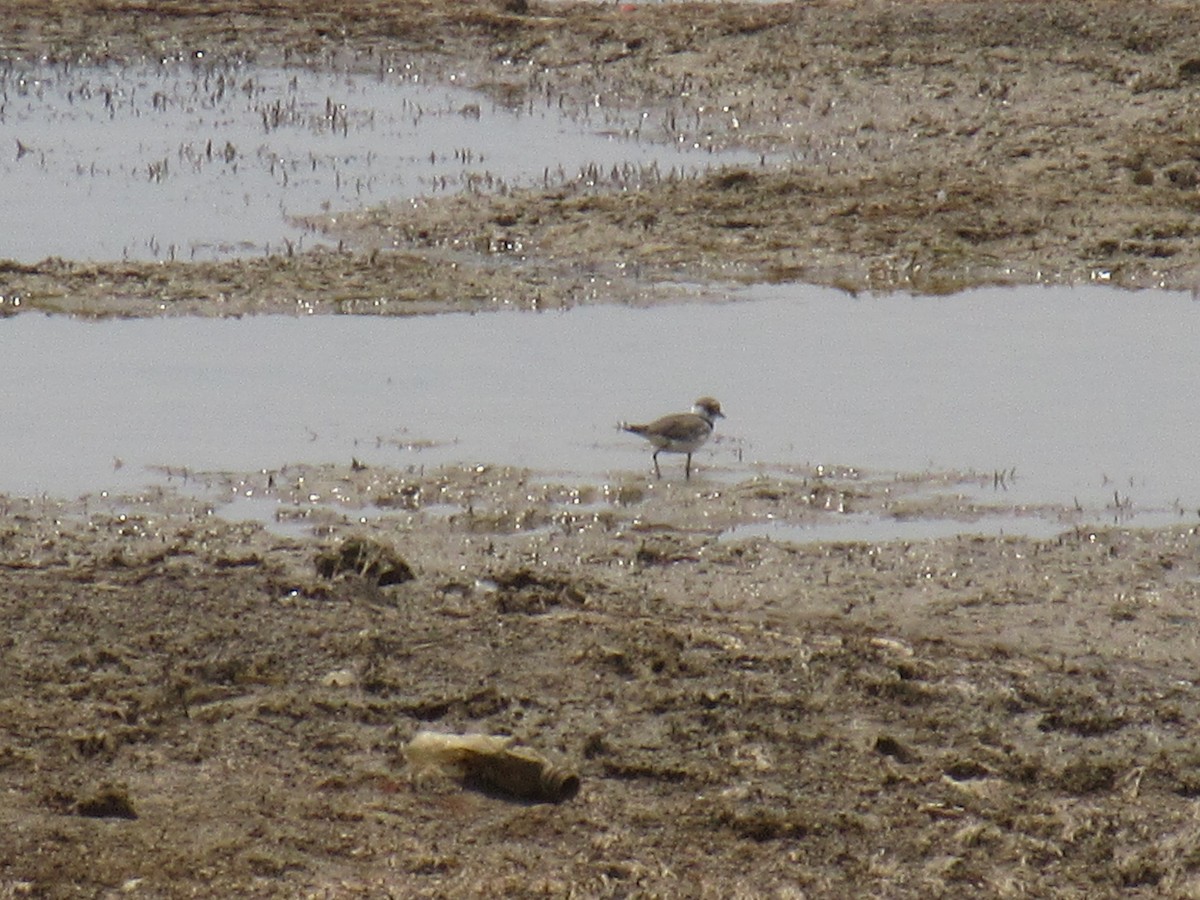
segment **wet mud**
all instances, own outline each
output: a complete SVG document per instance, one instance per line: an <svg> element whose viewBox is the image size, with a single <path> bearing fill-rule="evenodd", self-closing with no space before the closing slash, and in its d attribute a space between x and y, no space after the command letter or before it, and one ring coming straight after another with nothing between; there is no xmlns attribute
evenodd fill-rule
<svg viewBox="0 0 1200 900"><path fill-rule="evenodd" d="M605 485L494 467L394 471L355 465L216 475L131 496L0 498L0 896L1178 897L1200 894L1195 804L1200 792L1196 623L1200 538L1190 518L1171 528L1083 527L1065 510L983 503L969 475L875 477L850 467L719 480L701 458L690 483L636 472ZM463 76L515 105L549 96L581 115L594 98L649 112L645 136L754 146L776 162L685 179L632 171L349 214L321 226L343 235L346 249L231 262L86 264L57 260L0 266L2 309L118 315L421 311L659 299L678 280L819 280L856 290L940 291L988 281L1089 280L1191 287L1196 264L1192 143L1196 13L1190 5L1101 3L679 5L224 3L14 3L2 56L115 61L204 53L309 66L406 60ZM816 523L853 513L967 520L1033 515L1062 523L1053 537L961 535L933 540L793 543L735 536L739 524ZM410 769L403 750L428 732L496 736L546 760L552 800ZM268 504L267 522L237 521L222 499L251 492Z"/></svg>
<svg viewBox="0 0 1200 900"><path fill-rule="evenodd" d="M725 537L734 521L822 519L869 507L897 515L989 514L951 501L954 479L872 479L853 471L805 472L732 484L648 480L640 474L602 488L487 467L408 473L353 466L208 477L213 498L252 491L273 509L269 524L223 520L221 501L171 492L75 501L4 499L0 554L3 573L0 756L8 787L0 881L14 895L189 895L211 893L270 896L786 895L1185 896L1197 888L1194 799L1200 789L1200 761L1191 738L1200 702L1193 678L1200 539L1194 526L1152 530L1067 526L1050 539L965 535L937 540L793 543ZM404 755L420 732L453 742L449 773ZM468 777L495 752L520 762Z"/></svg>
<svg viewBox="0 0 1200 900"><path fill-rule="evenodd" d="M413 3L297 4L165 2L154 6L23 3L0 47L5 60L40 59L71 65L164 59L211 66L246 62L373 70L407 68L477 87L512 108L548 106L635 138L717 149L734 146L759 150L762 163L683 177L663 167L596 169L550 175L539 185L498 185L483 176L463 194L362 210L334 210L308 218L342 250L202 266L172 263L104 265L51 261L4 267L4 310L18 303L91 315L212 314L302 310L399 313L458 308L541 308L591 302L652 302L677 282L807 281L857 290L946 292L985 283L1088 282L1192 289L1197 283L1196 190L1200 175L1191 150L1200 60L1192 41L1200 14L1186 4L1114 3L691 4Z"/></svg>

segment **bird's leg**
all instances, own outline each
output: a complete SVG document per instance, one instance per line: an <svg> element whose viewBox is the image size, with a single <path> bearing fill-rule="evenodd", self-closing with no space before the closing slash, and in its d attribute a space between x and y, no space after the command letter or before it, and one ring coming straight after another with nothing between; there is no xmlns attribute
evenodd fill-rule
<svg viewBox="0 0 1200 900"><path fill-rule="evenodd" d="M653 460L657 478L661 479L661 472L657 458L660 451L656 450L652 457Z"/></svg>
<svg viewBox="0 0 1200 900"><path fill-rule="evenodd" d="M687 453L686 457L685 472L685 481L690 480L690 473L691 453Z"/></svg>

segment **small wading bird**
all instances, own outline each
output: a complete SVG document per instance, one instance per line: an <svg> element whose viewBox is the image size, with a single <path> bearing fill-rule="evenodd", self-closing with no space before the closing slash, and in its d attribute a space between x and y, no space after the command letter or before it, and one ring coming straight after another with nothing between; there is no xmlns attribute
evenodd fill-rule
<svg viewBox="0 0 1200 900"><path fill-rule="evenodd" d="M710 397L702 397L695 402L692 412L668 415L644 425L621 423L620 429L645 437L654 447L653 461L657 477L662 478L658 462L658 453L663 452L686 454L685 480L690 480L690 467L692 453L706 442L712 434L716 418L724 418L719 402Z"/></svg>

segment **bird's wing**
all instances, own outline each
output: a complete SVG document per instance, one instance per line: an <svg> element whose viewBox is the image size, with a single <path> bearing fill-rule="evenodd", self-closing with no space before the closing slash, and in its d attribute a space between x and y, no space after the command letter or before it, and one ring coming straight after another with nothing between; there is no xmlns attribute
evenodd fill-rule
<svg viewBox="0 0 1200 900"><path fill-rule="evenodd" d="M653 432L671 440L686 440L695 436L697 426L707 426L708 422L698 415L688 413L682 413L665 416L657 420L647 428Z"/></svg>

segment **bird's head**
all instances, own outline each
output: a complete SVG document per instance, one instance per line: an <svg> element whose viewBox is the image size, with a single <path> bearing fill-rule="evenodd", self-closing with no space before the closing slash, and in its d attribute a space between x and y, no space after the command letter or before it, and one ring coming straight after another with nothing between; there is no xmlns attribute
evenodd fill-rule
<svg viewBox="0 0 1200 900"><path fill-rule="evenodd" d="M712 420L725 417L718 401L710 397L702 397L695 401L693 411L698 415L702 416L707 419Z"/></svg>

